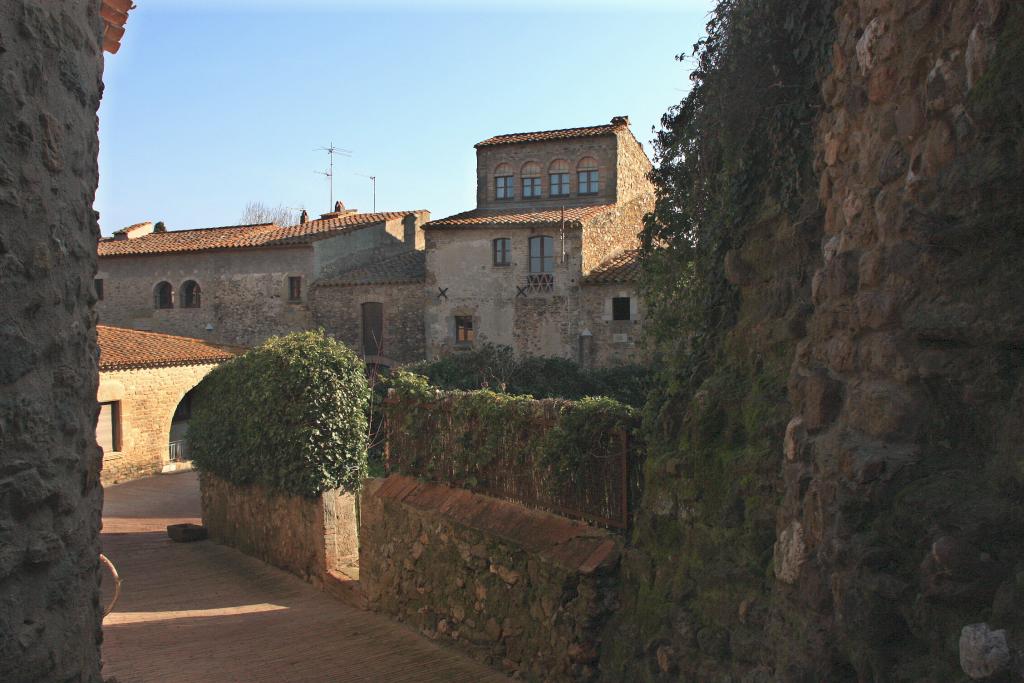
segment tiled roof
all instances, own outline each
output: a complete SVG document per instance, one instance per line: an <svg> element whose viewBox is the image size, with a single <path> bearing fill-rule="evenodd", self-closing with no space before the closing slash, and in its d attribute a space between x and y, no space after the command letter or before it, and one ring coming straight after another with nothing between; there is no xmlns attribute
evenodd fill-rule
<svg viewBox="0 0 1024 683"><path fill-rule="evenodd" d="M121 239L109 238L100 240L98 247L99 256L113 256L203 251L214 249L271 247L304 244L388 220L399 219L414 213L426 213L418 211L402 211L343 215L339 217L309 221L305 223L288 226L269 224L234 226L154 233L133 239Z"/></svg>
<svg viewBox="0 0 1024 683"><path fill-rule="evenodd" d="M563 211L559 208L538 210L522 209L476 209L426 223L424 228L467 227L482 225L512 225L557 224L563 220ZM612 204L592 206L572 207L564 209L564 220L568 223L583 221L613 208Z"/></svg>
<svg viewBox="0 0 1024 683"><path fill-rule="evenodd" d="M422 282L425 277L425 253L420 250L412 250L377 262L351 269L336 277L317 282L321 286L346 286L376 284L400 284Z"/></svg>
<svg viewBox="0 0 1024 683"><path fill-rule="evenodd" d="M126 31L124 27L128 17L128 12L135 7L131 0L103 0L100 9L100 13L104 23L103 49L112 54L118 52L121 39Z"/></svg>
<svg viewBox="0 0 1024 683"><path fill-rule="evenodd" d="M505 144L528 142L538 142L554 140L600 136L614 133L616 126L612 124L604 124L602 125L555 130L530 132L498 135L477 143L475 147L481 147Z"/></svg>
<svg viewBox="0 0 1024 683"><path fill-rule="evenodd" d="M640 272L639 250L634 249L620 252L608 258L583 277L582 284L604 284L633 282L638 279Z"/></svg>
<svg viewBox="0 0 1024 683"><path fill-rule="evenodd" d="M241 347L215 344L199 339L97 324L98 347L100 351L99 366L101 371L217 363L228 360L246 351Z"/></svg>

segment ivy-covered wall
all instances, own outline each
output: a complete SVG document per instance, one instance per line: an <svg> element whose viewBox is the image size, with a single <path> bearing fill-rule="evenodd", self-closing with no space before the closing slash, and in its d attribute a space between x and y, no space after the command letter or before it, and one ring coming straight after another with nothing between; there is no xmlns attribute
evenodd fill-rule
<svg viewBox="0 0 1024 683"><path fill-rule="evenodd" d="M646 489L623 565L622 603L600 662L605 680L717 681L955 681L992 673L1006 678L1022 636L1021 450L1016 441L1024 411L1024 316L1011 275L1023 266L1021 5L997 0L877 2L865 0L722 0L712 17L707 40L698 45L693 91L666 118L657 142L658 205L645 233L646 284L651 334L663 373L645 412Z"/></svg>

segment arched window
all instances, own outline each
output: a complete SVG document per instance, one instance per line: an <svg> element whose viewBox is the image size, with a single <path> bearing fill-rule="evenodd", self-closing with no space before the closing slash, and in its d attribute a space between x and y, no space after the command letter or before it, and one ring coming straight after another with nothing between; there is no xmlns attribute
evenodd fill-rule
<svg viewBox="0 0 1024 683"><path fill-rule="evenodd" d="M183 308L201 308L201 289L198 283L192 280L189 280L183 283L180 292L180 303Z"/></svg>
<svg viewBox="0 0 1024 683"><path fill-rule="evenodd" d="M538 198L542 196L541 185L541 167L537 162L529 161L522 166L521 171L523 193L522 194L523 198Z"/></svg>
<svg viewBox="0 0 1024 683"><path fill-rule="evenodd" d="M164 281L157 284L154 290L154 299L155 307L159 309L170 309L174 307L173 302L173 286L168 282Z"/></svg>
<svg viewBox="0 0 1024 683"><path fill-rule="evenodd" d="M585 157L579 161L577 166L578 178L578 195L592 195L599 193L599 178L598 165L596 159L589 157Z"/></svg>
<svg viewBox="0 0 1024 683"><path fill-rule="evenodd" d="M511 166L505 162L497 166L495 170L495 199L500 200L507 200L514 199L514 181L513 172Z"/></svg>
<svg viewBox="0 0 1024 683"><path fill-rule="evenodd" d="M552 197L563 197L570 195L569 179L570 167L568 161L559 159L552 162L549 167L549 195Z"/></svg>

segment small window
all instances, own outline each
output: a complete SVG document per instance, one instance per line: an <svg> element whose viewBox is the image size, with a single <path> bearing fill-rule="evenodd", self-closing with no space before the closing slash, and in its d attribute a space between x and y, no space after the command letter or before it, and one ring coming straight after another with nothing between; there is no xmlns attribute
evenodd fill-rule
<svg viewBox="0 0 1024 683"><path fill-rule="evenodd" d="M549 193L551 197L563 197L570 195L569 180L569 173L553 173L549 175Z"/></svg>
<svg viewBox="0 0 1024 683"><path fill-rule="evenodd" d="M160 282L156 287L154 291L155 307L159 309L173 309L173 288L169 282Z"/></svg>
<svg viewBox="0 0 1024 683"><path fill-rule="evenodd" d="M614 297L612 300L612 319L615 321L627 321L631 319L631 301L630 297Z"/></svg>
<svg viewBox="0 0 1024 683"><path fill-rule="evenodd" d="M288 276L288 291L289 301L296 302L302 300L302 280L301 276Z"/></svg>
<svg viewBox="0 0 1024 683"><path fill-rule="evenodd" d="M104 280L100 278L94 278L94 287L97 299L101 301L104 299Z"/></svg>
<svg viewBox="0 0 1024 683"><path fill-rule="evenodd" d="M514 191L513 176L499 176L495 178L495 196L497 200L508 200L514 198Z"/></svg>
<svg viewBox="0 0 1024 683"><path fill-rule="evenodd" d="M473 320L471 316L455 316L455 339L457 344L470 344L474 341L475 335L473 325Z"/></svg>
<svg viewBox="0 0 1024 683"><path fill-rule="evenodd" d="M180 297L182 308L201 308L201 288L197 282L189 280L182 285Z"/></svg>
<svg viewBox="0 0 1024 683"><path fill-rule="evenodd" d="M493 241L493 266L509 266L511 262L510 260L511 242L510 238L498 238Z"/></svg>
<svg viewBox="0 0 1024 683"><path fill-rule="evenodd" d="M120 409L120 402L105 402L100 404L100 410L96 430L96 440L105 453L117 452L121 450Z"/></svg>
<svg viewBox="0 0 1024 683"><path fill-rule="evenodd" d="M553 238L549 236L536 236L530 238L530 273L553 273L554 267Z"/></svg>
<svg viewBox="0 0 1024 683"><path fill-rule="evenodd" d="M538 198L542 196L541 185L541 177L529 177L522 179L523 189L523 198Z"/></svg>

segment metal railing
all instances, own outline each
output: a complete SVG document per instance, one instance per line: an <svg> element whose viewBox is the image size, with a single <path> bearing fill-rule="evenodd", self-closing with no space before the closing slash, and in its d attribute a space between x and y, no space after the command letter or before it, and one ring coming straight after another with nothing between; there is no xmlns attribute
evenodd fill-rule
<svg viewBox="0 0 1024 683"><path fill-rule="evenodd" d="M169 441L169 462L184 462L189 460L189 452L187 440Z"/></svg>

